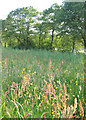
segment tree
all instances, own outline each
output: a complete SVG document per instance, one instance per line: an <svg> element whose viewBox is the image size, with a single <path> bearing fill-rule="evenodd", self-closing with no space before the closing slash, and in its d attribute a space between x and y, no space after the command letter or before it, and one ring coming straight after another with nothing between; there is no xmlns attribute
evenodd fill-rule
<svg viewBox="0 0 86 120"><path fill-rule="evenodd" d="M18 45L19 48L23 47L28 48L31 46L31 36L34 34L33 29L33 24L35 21L36 17L38 13L37 10L30 6L30 7L19 8L15 10L10 12L6 20L6 24L7 23L4 29L5 30L7 31L8 35L6 35L6 36L11 38L11 39L13 43L13 39L12 38L15 37L16 37L16 38Z"/></svg>
<svg viewBox="0 0 86 120"><path fill-rule="evenodd" d="M86 39L85 32L86 27L84 27L85 22L84 17L85 16L84 13L86 12L84 3L64 2L63 5L59 6L57 3L53 4L50 8L46 9L42 12L41 13L37 11L37 10L30 6L31 7L27 7L19 8L13 11L11 11L6 19L2 21L2 40L6 47L6 44L13 47L23 48L27 49L31 47L44 48L54 50L56 46L57 47L59 48L57 49L63 52L66 51L70 51L74 52L75 49L79 47L76 47L79 43L85 46L86 48Z"/></svg>
<svg viewBox="0 0 86 120"><path fill-rule="evenodd" d="M72 36L73 42L72 40L73 44L72 51L73 53L75 46L75 40L77 40L77 37L80 43L81 41L83 45L83 41L82 41L84 34L84 29L83 31L84 25L84 3L77 2L79 3L75 2L64 2L63 6L62 6L61 21L62 24L61 29L62 29L61 32L71 34Z"/></svg>
<svg viewBox="0 0 86 120"><path fill-rule="evenodd" d="M41 12L38 17L37 20L37 21L34 25L36 35L38 36L39 42L39 49L42 48L43 48L43 40L45 40L46 36L48 33L48 29L47 29L45 24L44 21L43 16L42 18L43 14L42 12Z"/></svg>
<svg viewBox="0 0 86 120"><path fill-rule="evenodd" d="M51 50L52 48L54 38L54 34L55 32L59 27L58 28L59 24L56 18L57 16L57 11L59 13L60 11L60 6L59 5L55 3L56 4L54 4L49 8L43 11L43 18L45 22L44 22L47 28L51 34L51 39L52 37L51 41L50 48ZM59 14L58 14L58 15L59 15Z"/></svg>

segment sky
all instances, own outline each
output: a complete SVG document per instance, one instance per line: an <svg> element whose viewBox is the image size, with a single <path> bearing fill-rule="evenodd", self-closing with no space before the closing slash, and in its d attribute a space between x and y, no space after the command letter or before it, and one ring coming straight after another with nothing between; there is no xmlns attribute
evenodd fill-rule
<svg viewBox="0 0 86 120"><path fill-rule="evenodd" d="M63 0L1 0L0 5L0 19L6 19L7 16L11 11L16 9L19 8L25 7L32 6L36 9L41 12L45 9L49 8L52 4L57 3L59 5L61 5Z"/></svg>

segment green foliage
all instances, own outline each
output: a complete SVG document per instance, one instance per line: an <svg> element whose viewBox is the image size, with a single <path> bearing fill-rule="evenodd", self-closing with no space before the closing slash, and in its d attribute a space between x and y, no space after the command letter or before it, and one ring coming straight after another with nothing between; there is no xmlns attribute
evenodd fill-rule
<svg viewBox="0 0 86 120"><path fill-rule="evenodd" d="M28 7L19 8L10 12L7 17L6 20L2 20L2 45L6 46L10 46L14 48L25 49L36 48L43 49L41 48L45 49L54 50L56 46L57 47L59 51L70 51L74 52L74 50L78 51L81 47L81 43L84 46L86 39L85 41L84 30L84 13L85 9L84 7L84 3L80 3L72 2L73 3L67 2L65 2L60 6L56 3L52 5L47 9L46 8L43 12L39 12L35 9L32 6ZM76 47L76 46L80 46L80 47Z"/></svg>
<svg viewBox="0 0 86 120"><path fill-rule="evenodd" d="M24 8L19 8L9 13L9 14L6 20L2 22L5 22L6 24L4 29L4 24L3 27L3 32L6 32L5 36L6 36L5 40L6 39L9 46L13 46L16 47L21 48L23 47L27 49L32 43L32 34L34 34L33 29L32 31L34 20L35 22L34 17L36 17L38 13L33 7L28 7ZM17 46L14 46L15 42L16 39L17 41ZM3 34L4 36L4 33Z"/></svg>
<svg viewBox="0 0 86 120"><path fill-rule="evenodd" d="M75 41L77 41L81 43L81 41L83 45L82 38L84 42L83 36L84 38L84 28L83 30L84 26L84 2L80 3L81 2L76 3L78 2L71 2L73 3L69 2L64 2L63 7L62 5L61 19L61 23L63 23L61 28L62 32L62 34L66 33L71 35L71 37L73 40L74 45L73 43L73 49L76 49L74 48L75 46Z"/></svg>

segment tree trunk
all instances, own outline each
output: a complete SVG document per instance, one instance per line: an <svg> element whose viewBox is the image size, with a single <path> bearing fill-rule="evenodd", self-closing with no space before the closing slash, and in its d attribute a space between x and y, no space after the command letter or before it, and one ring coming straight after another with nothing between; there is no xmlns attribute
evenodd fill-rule
<svg viewBox="0 0 86 120"><path fill-rule="evenodd" d="M51 34L52 39L50 47L51 50L52 48L53 41L54 35L54 28L52 31L52 36Z"/></svg>
<svg viewBox="0 0 86 120"><path fill-rule="evenodd" d="M27 44L27 48L29 48L30 44L29 32L29 26L27 24L27 41L26 39Z"/></svg>
<svg viewBox="0 0 86 120"><path fill-rule="evenodd" d="M41 34L40 32L39 39L39 50L41 47Z"/></svg>
<svg viewBox="0 0 86 120"><path fill-rule="evenodd" d="M18 43L20 43L20 38L17 37Z"/></svg>
<svg viewBox="0 0 86 120"><path fill-rule="evenodd" d="M24 37L24 43L23 44L25 49L26 45L26 39Z"/></svg>
<svg viewBox="0 0 86 120"><path fill-rule="evenodd" d="M2 46L2 42L0 41L1 46Z"/></svg>
<svg viewBox="0 0 86 120"><path fill-rule="evenodd" d="M6 49L6 43L5 41L5 46L4 46Z"/></svg>
<svg viewBox="0 0 86 120"><path fill-rule="evenodd" d="M74 52L75 46L75 40L73 40L73 44L72 53ZM74 37L74 39L75 39L75 38Z"/></svg>

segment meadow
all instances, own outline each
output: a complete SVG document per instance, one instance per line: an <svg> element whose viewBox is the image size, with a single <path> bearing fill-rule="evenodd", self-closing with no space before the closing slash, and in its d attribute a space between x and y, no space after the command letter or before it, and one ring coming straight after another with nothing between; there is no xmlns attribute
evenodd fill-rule
<svg viewBox="0 0 86 120"><path fill-rule="evenodd" d="M2 104L0 108L2 111L0 118L80 118L84 117L84 69L83 54L66 53L58 52L52 52L45 50L36 50L32 49L28 50L21 50L9 48L2 48L2 61L0 61L0 64L2 64L2 83L1 88L2 98L1 100Z"/></svg>

